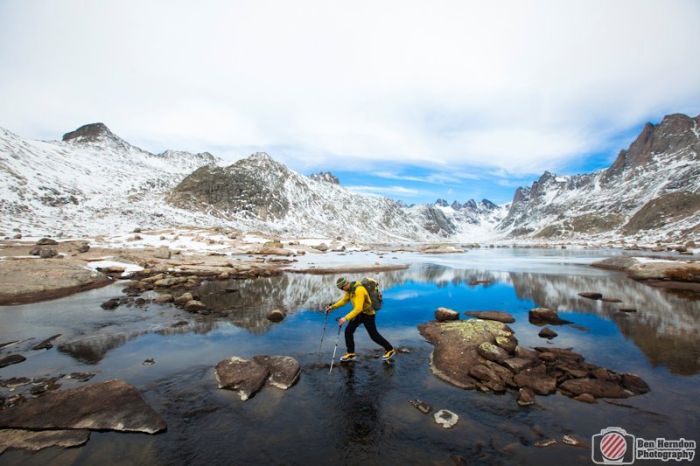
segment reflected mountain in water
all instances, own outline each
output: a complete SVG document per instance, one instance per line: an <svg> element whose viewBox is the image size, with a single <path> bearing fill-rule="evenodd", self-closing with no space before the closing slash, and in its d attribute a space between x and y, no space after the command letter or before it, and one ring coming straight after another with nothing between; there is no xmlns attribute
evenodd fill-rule
<svg viewBox="0 0 700 466"><path fill-rule="evenodd" d="M568 310L597 314L615 322L625 336L636 344L654 365L664 364L675 374L688 375L700 372L700 348L698 344L700 337L700 301L691 299L634 281L620 274L612 274L602 277L563 276L523 273L510 273L510 280L518 297L522 299L530 299L538 305L563 311ZM590 291L602 293L604 297L615 298L622 300L619 304L601 302L579 297L578 292ZM620 307L633 308L638 311L629 315L619 311Z"/></svg>

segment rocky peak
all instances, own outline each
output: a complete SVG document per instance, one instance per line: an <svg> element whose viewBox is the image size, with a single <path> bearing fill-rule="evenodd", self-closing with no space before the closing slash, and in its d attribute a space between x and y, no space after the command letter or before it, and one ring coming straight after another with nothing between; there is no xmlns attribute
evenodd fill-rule
<svg viewBox="0 0 700 466"><path fill-rule="evenodd" d="M120 139L103 123L99 122L84 125L73 131L64 134L62 138L64 142L70 141L81 142L95 142L105 138L114 139Z"/></svg>
<svg viewBox="0 0 700 466"><path fill-rule="evenodd" d="M337 185L341 185L339 179L330 172L318 172L320 173L313 174L309 176L310 179Z"/></svg>
<svg viewBox="0 0 700 466"><path fill-rule="evenodd" d="M459 210L463 208L465 206L459 203L459 202L455 200L451 205L452 209L457 210Z"/></svg>
<svg viewBox="0 0 700 466"><path fill-rule="evenodd" d="M481 202L480 202L485 209L490 211L493 210L497 209L498 207L496 204L491 201L487 199L482 199Z"/></svg>
<svg viewBox="0 0 700 466"><path fill-rule="evenodd" d="M448 207L449 203L445 200L440 198L435 201L435 205L442 207Z"/></svg>

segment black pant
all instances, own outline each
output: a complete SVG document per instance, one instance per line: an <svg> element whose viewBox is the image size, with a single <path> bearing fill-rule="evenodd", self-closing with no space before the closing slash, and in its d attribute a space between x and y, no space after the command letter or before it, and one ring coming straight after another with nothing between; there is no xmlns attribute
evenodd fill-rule
<svg viewBox="0 0 700 466"><path fill-rule="evenodd" d="M387 351L393 349L392 345L383 337L378 333L375 322L375 315L370 315L363 313L350 320L345 330L345 338L347 350L348 353L355 353L354 336L354 332L360 324L364 324L366 330L372 340L383 347Z"/></svg>

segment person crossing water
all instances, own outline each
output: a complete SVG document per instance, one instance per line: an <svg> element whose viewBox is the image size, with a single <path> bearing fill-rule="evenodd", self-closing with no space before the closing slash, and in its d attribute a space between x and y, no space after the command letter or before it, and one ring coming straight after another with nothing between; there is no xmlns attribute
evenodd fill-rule
<svg viewBox="0 0 700 466"><path fill-rule="evenodd" d="M326 313L330 312L343 306L351 301L353 307L351 311L343 317L337 320L340 327L347 322L349 322L345 330L345 339L347 351L345 355L340 358L340 362L347 362L356 359L354 336L354 332L360 324L364 325L367 332L372 340L384 348L385 352L382 357L383 360L388 361L395 355L395 349L377 330L375 321L376 313L369 294L365 286L359 281L351 282L343 277L339 277L336 282L336 286L345 292L344 294L337 302L326 307Z"/></svg>

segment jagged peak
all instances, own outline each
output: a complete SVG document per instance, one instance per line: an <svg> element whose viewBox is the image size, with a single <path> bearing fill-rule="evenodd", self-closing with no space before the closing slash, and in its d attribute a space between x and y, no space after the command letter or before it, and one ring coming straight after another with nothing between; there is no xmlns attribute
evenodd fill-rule
<svg viewBox="0 0 700 466"><path fill-rule="evenodd" d="M309 178L316 181L326 182L331 184L340 185L340 180L329 171L324 171L326 172L321 172L309 175Z"/></svg>
<svg viewBox="0 0 700 466"><path fill-rule="evenodd" d="M73 131L64 134L62 138L64 142L72 141L79 142L94 142L106 138L116 140L122 140L117 136L103 123L98 122L84 125Z"/></svg>

